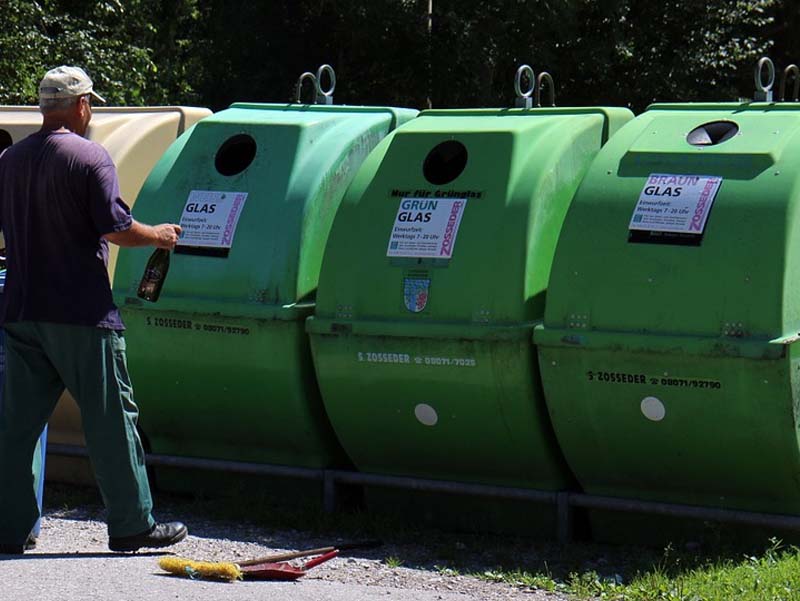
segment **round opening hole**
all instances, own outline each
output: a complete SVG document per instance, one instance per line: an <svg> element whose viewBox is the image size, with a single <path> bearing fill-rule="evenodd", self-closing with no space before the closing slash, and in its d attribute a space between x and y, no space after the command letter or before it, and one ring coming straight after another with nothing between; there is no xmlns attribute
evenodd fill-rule
<svg viewBox="0 0 800 601"><path fill-rule="evenodd" d="M443 185L452 182L463 172L467 162L468 154L464 145L457 141L451 140L439 144L432 149L425 159L423 166L423 174L427 181L435 185Z"/></svg>
<svg viewBox="0 0 800 601"><path fill-rule="evenodd" d="M217 152L215 160L215 166L219 173L225 176L230 176L235 175L243 171L251 164L255 157L257 145L254 139L250 136L246 134L239 134L230 138L224 142Z"/></svg>
<svg viewBox="0 0 800 601"><path fill-rule="evenodd" d="M12 137L8 131L0 128L0 153L6 148L12 145L13 143Z"/></svg>
<svg viewBox="0 0 800 601"><path fill-rule="evenodd" d="M729 121L713 121L699 126L692 130L687 136L688 143L695 146L711 146L722 143L730 139L738 133L739 129L736 123Z"/></svg>

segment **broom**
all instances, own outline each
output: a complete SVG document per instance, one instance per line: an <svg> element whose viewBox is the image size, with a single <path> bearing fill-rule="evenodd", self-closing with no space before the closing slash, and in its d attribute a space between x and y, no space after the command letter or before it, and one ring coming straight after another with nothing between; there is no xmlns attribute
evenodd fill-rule
<svg viewBox="0 0 800 601"><path fill-rule="evenodd" d="M161 569L169 573L194 579L202 578L232 581L243 579L244 574L241 568L243 567L289 560L302 557L325 554L337 550L346 550L360 548L373 548L381 545L382 541L363 541L313 549L280 553L254 559L236 562L207 562L172 556L159 559L158 564Z"/></svg>

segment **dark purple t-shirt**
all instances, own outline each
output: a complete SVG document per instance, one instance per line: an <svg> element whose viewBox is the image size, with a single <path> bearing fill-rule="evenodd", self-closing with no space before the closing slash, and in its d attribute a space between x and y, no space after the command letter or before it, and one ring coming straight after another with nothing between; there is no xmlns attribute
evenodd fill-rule
<svg viewBox="0 0 800 601"><path fill-rule="evenodd" d="M0 302L0 324L22 321L38 321L91 326L119 330L125 329L113 300L107 271L108 244L102 235L131 228L132 220L129 209L120 196L115 166L107 151L101 146L71 132L36 132L0 154L0 224L6 241L7 271L4 293Z"/></svg>

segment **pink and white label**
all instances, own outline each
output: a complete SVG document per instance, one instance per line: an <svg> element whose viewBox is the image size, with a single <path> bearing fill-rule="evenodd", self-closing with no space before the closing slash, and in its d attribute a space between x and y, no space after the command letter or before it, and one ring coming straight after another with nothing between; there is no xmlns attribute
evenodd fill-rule
<svg viewBox="0 0 800 601"><path fill-rule="evenodd" d="M248 194L244 192L227 192L192 190L183 209L179 224L183 230L179 242L180 246L215 248L231 248L238 222Z"/></svg>
<svg viewBox="0 0 800 601"><path fill-rule="evenodd" d="M451 259L453 254L460 224L467 201L465 199L417 198L402 198L392 228L387 253L389 257L436 258Z"/></svg>
<svg viewBox="0 0 800 601"><path fill-rule="evenodd" d="M639 230L661 232L674 232L692 234L703 234L709 213L723 180L718 176L696 175L650 174L640 195L629 225L629 230Z"/></svg>

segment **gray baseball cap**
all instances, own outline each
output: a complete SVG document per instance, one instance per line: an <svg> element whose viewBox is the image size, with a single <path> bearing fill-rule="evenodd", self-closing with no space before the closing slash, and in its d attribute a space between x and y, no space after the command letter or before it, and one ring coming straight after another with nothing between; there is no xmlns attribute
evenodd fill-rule
<svg viewBox="0 0 800 601"><path fill-rule="evenodd" d="M39 99L53 99L75 97L90 94L93 98L102 103L106 102L104 98L94 92L92 81L84 70L78 67L66 66L60 66L47 72L39 84Z"/></svg>

